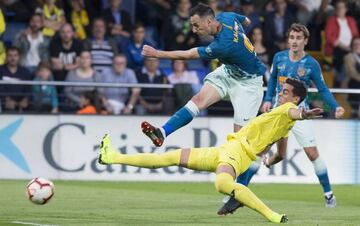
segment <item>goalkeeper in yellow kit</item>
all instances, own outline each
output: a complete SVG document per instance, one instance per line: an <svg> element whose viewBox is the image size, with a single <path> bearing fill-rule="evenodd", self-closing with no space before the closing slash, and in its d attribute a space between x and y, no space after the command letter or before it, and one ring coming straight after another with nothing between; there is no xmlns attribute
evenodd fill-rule
<svg viewBox="0 0 360 226"><path fill-rule="evenodd" d="M322 109L317 108L310 110L298 109L297 104L301 103L306 96L306 89L303 83L297 79L288 78L283 86L283 89L279 95L279 100L280 106L275 108L270 112L261 115L253 119L237 133L230 133L227 137L227 142L218 147L198 148L184 148L166 152L161 154L146 154L148 153L128 155L119 153L112 148L110 143L109 136L105 135L101 144L99 159L99 163L104 164L122 164L146 168L158 168L170 166L181 166L190 169L202 171L216 172L215 187L219 192L233 197L246 206L258 212L270 221L276 223L285 223L288 219L286 215L276 213L267 206L247 187L235 182L235 178L245 171L256 157L264 154L272 144L279 140L288 136L288 133L294 125L296 120L300 120L321 117Z"/></svg>

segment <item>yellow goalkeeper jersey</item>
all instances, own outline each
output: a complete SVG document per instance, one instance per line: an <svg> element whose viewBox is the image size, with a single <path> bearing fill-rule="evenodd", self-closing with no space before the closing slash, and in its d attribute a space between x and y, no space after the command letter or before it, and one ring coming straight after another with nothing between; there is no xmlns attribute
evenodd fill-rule
<svg viewBox="0 0 360 226"><path fill-rule="evenodd" d="M281 139L281 138L288 137L289 130L293 127L296 121L289 117L289 109L294 108L298 109L298 107L293 103L288 102L273 109L269 112L261 115L253 119L245 126L238 132L229 134L227 137L227 140L238 139L242 144L243 148L252 160L255 160L257 155L262 152L263 152L266 147Z"/></svg>

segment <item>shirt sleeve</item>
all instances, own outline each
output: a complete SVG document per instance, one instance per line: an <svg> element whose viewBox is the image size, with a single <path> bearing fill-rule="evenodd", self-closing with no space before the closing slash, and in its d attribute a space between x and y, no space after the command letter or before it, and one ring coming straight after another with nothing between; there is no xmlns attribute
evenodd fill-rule
<svg viewBox="0 0 360 226"><path fill-rule="evenodd" d="M312 72L310 76L323 99L330 105L332 109L336 109L339 106L336 101L334 97L326 85L322 75L320 66L316 61L312 67Z"/></svg>
<svg viewBox="0 0 360 226"><path fill-rule="evenodd" d="M269 82L268 81L267 91L264 99L265 101L269 101L271 102L275 93L275 91L277 83L277 58L275 54L275 56L271 68L270 73L271 71Z"/></svg>
<svg viewBox="0 0 360 226"><path fill-rule="evenodd" d="M199 46L198 51L200 58L207 60L215 59L218 58L219 48L219 47L216 41L215 41L211 43L206 47L200 47Z"/></svg>

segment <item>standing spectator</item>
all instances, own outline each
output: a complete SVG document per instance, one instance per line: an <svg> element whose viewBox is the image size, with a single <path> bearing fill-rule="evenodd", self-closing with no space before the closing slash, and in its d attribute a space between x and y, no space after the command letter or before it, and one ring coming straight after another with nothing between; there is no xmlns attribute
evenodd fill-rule
<svg viewBox="0 0 360 226"><path fill-rule="evenodd" d="M261 26L260 18L257 12L255 11L254 4L253 0L241 0L241 9L240 14L241 14L249 18L251 22L251 23L249 26L245 26L243 27L246 34L249 37L250 32L253 28Z"/></svg>
<svg viewBox="0 0 360 226"><path fill-rule="evenodd" d="M275 7L275 11L270 13L265 17L264 24L264 40L266 40L266 45L269 51L270 55L271 60L276 51L277 52L286 49L286 32L290 27L296 20L294 16L288 9L286 0L274 0Z"/></svg>
<svg viewBox="0 0 360 226"><path fill-rule="evenodd" d="M189 18L190 18L190 12L191 4L190 0L179 0L176 9L175 13L171 13L169 17L165 19L165 23L163 29L163 34L165 45L165 50L172 50L179 49L181 50L188 49L196 44L196 39L195 35L191 32L191 26Z"/></svg>
<svg viewBox="0 0 360 226"><path fill-rule="evenodd" d="M141 69L144 64L144 57L141 53L144 45L149 45L150 43L145 40L145 29L143 25L139 23L134 26L131 38L127 41L123 48L124 51L128 61L128 65L130 69L131 68L135 70Z"/></svg>
<svg viewBox="0 0 360 226"><path fill-rule="evenodd" d="M346 55L344 59L345 65L345 70L346 76L348 79L348 88L356 89L360 89L360 37L356 37L352 39L351 48L351 52ZM348 99L352 107L353 117L360 117L360 95L358 94L349 94Z"/></svg>
<svg viewBox="0 0 360 226"><path fill-rule="evenodd" d="M326 42L325 51L325 55L329 56L333 56L333 65L336 71L336 76L334 84L335 87L339 87L340 82L344 79L343 70L343 59L346 54L350 51L350 45L352 38L358 36L359 34L355 19L349 16L346 16L347 9L346 0L340 0L336 2L335 9L335 15L331 16L328 20L326 24L325 30Z"/></svg>
<svg viewBox="0 0 360 226"><path fill-rule="evenodd" d="M83 0L72 0L71 3L71 24L74 26L75 30L76 37L80 40L82 40L86 39L87 35L88 26L90 22L89 21L89 17L86 10L85 11Z"/></svg>
<svg viewBox="0 0 360 226"><path fill-rule="evenodd" d="M29 27L25 30L21 32L16 39L15 44L20 50L21 54L21 65L27 68L31 73L34 72L41 61L47 61L49 58L49 49L50 39L42 34L41 30L42 28L42 17L38 14L34 14L31 18L29 23Z"/></svg>
<svg viewBox="0 0 360 226"><path fill-rule="evenodd" d="M143 114L162 113L170 111L167 105L171 103L165 103L165 97L168 91L163 89L158 89L146 88L141 90L139 101L139 105L136 106L136 114ZM160 71L159 66L159 60L156 58L146 58L145 61L144 66L137 74L137 79L139 83L154 84L169 84L165 74Z"/></svg>
<svg viewBox="0 0 360 226"><path fill-rule="evenodd" d="M104 19L100 18L96 18L93 22L92 31L92 38L85 41L84 46L85 49L91 52L92 56L92 65L97 72L101 73L105 69L111 68L112 64L112 59L118 52L117 43L111 38L106 37L106 24Z"/></svg>
<svg viewBox="0 0 360 226"><path fill-rule="evenodd" d="M60 30L61 26L66 22L64 14L64 11L56 6L56 0L45 0L45 1L42 7L36 9L36 13L42 14L44 23L43 33L44 35L49 37L53 37L58 30Z"/></svg>
<svg viewBox="0 0 360 226"><path fill-rule="evenodd" d="M71 71L67 74L66 81L69 82L99 82L101 79L101 75L95 70L91 66L91 55L89 51L84 51L80 53L79 62L79 67L76 69ZM64 91L66 98L66 110L70 111L74 111L76 109L80 106L80 99L81 95L85 92L94 92L96 88L92 87L78 87L66 86Z"/></svg>
<svg viewBox="0 0 360 226"><path fill-rule="evenodd" d="M0 89L3 107L2 110L14 112L17 110L20 112L29 108L29 100L28 96L31 94L31 90L29 86L23 85L2 85ZM9 47L6 52L6 64L0 67L0 80L8 81L31 80L31 75L27 69L20 66L20 52L18 48L14 47Z"/></svg>
<svg viewBox="0 0 360 226"><path fill-rule="evenodd" d="M72 26L67 23L61 27L60 32L60 38L55 38L51 41L50 48L50 52L52 67L54 74L54 81L64 81L68 71L78 68L79 56L82 50L82 46L80 42L74 38L74 32Z"/></svg>
<svg viewBox="0 0 360 226"><path fill-rule="evenodd" d="M53 113L58 113L58 99L56 90L55 86L49 85L36 85L32 87L33 101L33 107L36 112ZM53 81L51 72L50 67L44 64L40 64L36 70L35 77L34 81Z"/></svg>
<svg viewBox="0 0 360 226"><path fill-rule="evenodd" d="M118 41L123 41L124 38L129 38L132 26L132 25L130 16L128 12L120 9L122 1L123 0L110 0L110 8L104 10L103 15L104 18L107 23L108 28L107 26L109 32L111 36L116 37Z"/></svg>
<svg viewBox="0 0 360 226"><path fill-rule="evenodd" d="M140 92L140 88L130 88L131 94L129 97L129 88L101 88L99 90L103 98L103 105L106 106L108 113L119 114L121 113L126 114L131 114L135 105L136 105ZM137 83L137 80L134 71L126 67L127 61L125 55L115 55L113 61L113 67L109 69L103 71L102 78L102 82L113 83L127 83L132 84Z"/></svg>

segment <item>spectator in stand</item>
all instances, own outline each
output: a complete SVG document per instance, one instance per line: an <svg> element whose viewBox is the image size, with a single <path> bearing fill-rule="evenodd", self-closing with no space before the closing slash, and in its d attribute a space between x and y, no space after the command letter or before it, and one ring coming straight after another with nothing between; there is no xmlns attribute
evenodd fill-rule
<svg viewBox="0 0 360 226"><path fill-rule="evenodd" d="M92 92L84 92L86 93L82 93L80 97L80 110L77 111L77 114L97 114L97 110L95 102L95 98L96 98L94 93Z"/></svg>
<svg viewBox="0 0 360 226"><path fill-rule="evenodd" d="M95 70L91 66L91 53L87 51L83 51L80 55L79 60L79 67L74 70L69 71L66 78L66 82L97 82L101 81L101 75ZM79 108L80 104L80 98L83 93L88 92L95 92L96 89L93 87L78 87L66 86L64 91L66 98L66 109L69 111L74 111Z"/></svg>
<svg viewBox="0 0 360 226"><path fill-rule="evenodd" d="M60 37L52 39L50 46L50 50L51 62L54 75L54 81L64 81L66 76L68 72L77 68L79 64L79 56L82 51L82 44L78 40L74 38L74 32L73 28L70 24L66 23L60 29Z"/></svg>
<svg viewBox="0 0 360 226"><path fill-rule="evenodd" d="M53 37L57 31L59 31L64 23L66 22L64 14L64 11L56 6L56 0L45 0L43 6L40 8L36 8L36 13L38 13L42 15L44 24L43 33L44 35L49 37Z"/></svg>
<svg viewBox="0 0 360 226"><path fill-rule="evenodd" d="M31 18L29 23L29 27L25 30L20 32L15 41L15 45L20 49L21 55L21 65L27 68L31 73L34 72L41 61L47 61L49 58L49 49L50 39L42 34L41 29L42 31L42 17L38 14L34 14Z"/></svg>
<svg viewBox="0 0 360 226"><path fill-rule="evenodd" d="M223 11L220 8L218 0L208 0L204 2L206 3L205 4L209 5L210 8L214 11L215 15L217 15Z"/></svg>
<svg viewBox="0 0 360 226"><path fill-rule="evenodd" d="M136 107L136 113L141 115L148 114L157 114L166 112L170 112L167 105L171 103L165 103L165 97L170 91L163 89L142 88L139 99L139 103ZM139 83L152 84L169 84L165 74L159 69L159 60L156 58L146 58L145 61L144 66L137 74L137 79Z"/></svg>
<svg viewBox="0 0 360 226"><path fill-rule="evenodd" d="M179 0L176 9L176 11L171 13L168 18L165 19L163 30L163 36L165 44L165 50L183 50L188 49L196 45L197 37L192 33L191 28L190 20L189 19L191 4L190 0Z"/></svg>
<svg viewBox="0 0 360 226"><path fill-rule="evenodd" d="M266 86L268 79L269 81L270 75L270 63L269 54L267 49L264 45L263 34L262 28L260 27L254 27L250 32L250 40L254 47L258 57L267 67L264 78L264 85Z"/></svg>
<svg viewBox="0 0 360 226"><path fill-rule="evenodd" d="M145 30L144 26L140 23L139 23L134 26L131 37L125 44L122 48L124 51L128 61L128 67L135 70L138 70L142 68L144 64L144 57L141 53L144 45L150 45L150 43L145 40Z"/></svg>
<svg viewBox="0 0 360 226"><path fill-rule="evenodd" d="M343 59L346 54L350 51L350 46L352 38L357 37L359 34L356 22L354 18L346 15L347 9L347 4L345 0L338 0L335 5L335 15L328 18L325 29L326 42L325 51L325 55L329 56L333 56L333 65L336 71L336 75L334 83L334 87L339 87L341 83L345 77L343 73Z"/></svg>
<svg viewBox="0 0 360 226"><path fill-rule="evenodd" d="M84 46L85 49L91 52L92 58L92 65L94 69L100 73L105 69L110 69L112 66L112 60L114 56L118 53L118 50L116 42L114 39L106 37L106 24L104 19L100 18L96 18L93 22L92 31L92 38L89 38L85 41Z"/></svg>
<svg viewBox="0 0 360 226"><path fill-rule="evenodd" d="M346 76L348 81L348 88L356 89L360 89L360 37L354 37L351 43L351 52L346 55L344 59L345 65L344 64ZM358 94L349 94L348 99L352 107L353 117L360 117L360 95Z"/></svg>
<svg viewBox="0 0 360 226"><path fill-rule="evenodd" d="M245 26L243 27L246 34L249 37L251 29L252 30L256 27L260 27L261 25L260 18L258 14L255 10L254 4L253 0L241 0L241 8L240 14L241 14L249 18L251 22L252 23L248 26Z"/></svg>
<svg viewBox="0 0 360 226"><path fill-rule="evenodd" d="M140 88L100 88L99 91L102 97L102 101L104 106L106 106L107 112L114 114L131 114L138 100L140 92ZM133 84L138 83L134 71L131 69L127 68L127 61L125 55L120 54L114 56L113 61L113 67L104 71L101 77L103 82L112 83L124 83ZM129 95L129 90L131 90L131 95Z"/></svg>
<svg viewBox="0 0 360 226"><path fill-rule="evenodd" d="M199 78L198 77L196 71L190 71L187 69L187 65L186 61L182 60L175 60L173 61L172 62L172 68L173 72L168 76L168 81L169 79L170 84L193 84L195 85L200 84Z"/></svg>
<svg viewBox="0 0 360 226"><path fill-rule="evenodd" d="M22 112L28 109L29 105L29 95L31 94L31 90L30 86L22 85L4 85L0 87L1 96L3 107L2 106L3 111L17 112ZM18 48L14 47L9 47L6 52L6 64L1 66L0 67L0 80L7 81L32 80L31 75L28 70L20 65L20 52Z"/></svg>
<svg viewBox="0 0 360 226"><path fill-rule="evenodd" d="M3 65L5 62L6 55L6 51L5 46L1 38L0 39L0 65ZM2 37L2 35L5 31L6 27L6 22L4 16L3 11L0 7L0 37Z"/></svg>
<svg viewBox="0 0 360 226"><path fill-rule="evenodd" d="M58 101L57 92L55 86L49 85L33 85L32 88L33 104L33 108L36 112L47 113L51 112L52 113L58 113ZM35 73L35 77L34 81L53 81L51 72L50 67L45 64L41 63L40 63Z"/></svg>
<svg viewBox="0 0 360 226"><path fill-rule="evenodd" d="M86 39L90 22L87 12L84 7L84 3L83 0L72 0L71 3L71 15L70 19L71 23L75 29L76 38L80 40L82 40Z"/></svg>
<svg viewBox="0 0 360 226"><path fill-rule="evenodd" d="M275 11L270 13L265 17L264 24L264 39L269 52L270 58L272 61L272 58L276 52L286 49L286 32L290 27L296 20L295 16L289 11L286 0L274 0Z"/></svg>
<svg viewBox="0 0 360 226"><path fill-rule="evenodd" d="M132 29L132 25L130 16L128 12L124 10L121 10L121 6L122 0L109 0L110 6L110 8L104 10L103 14L103 18L104 18L107 24L107 28L110 35L114 37L120 42L124 41L124 37L125 39L129 37L130 37L131 29Z"/></svg>
<svg viewBox="0 0 360 226"><path fill-rule="evenodd" d="M0 2L0 6L4 11L5 12L10 12L12 13L8 14L9 17L7 18L11 20L11 22L26 23L28 22L31 16L35 9L31 9L33 4L31 3L35 1L21 0L1 0Z"/></svg>

